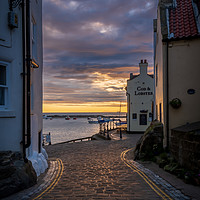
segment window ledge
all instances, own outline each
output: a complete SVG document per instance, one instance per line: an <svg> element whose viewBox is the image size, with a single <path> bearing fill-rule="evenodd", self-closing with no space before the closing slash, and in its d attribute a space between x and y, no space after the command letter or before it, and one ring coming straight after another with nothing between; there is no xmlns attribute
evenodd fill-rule
<svg viewBox="0 0 200 200"><path fill-rule="evenodd" d="M16 116L15 112L11 110L0 110L0 118L15 118Z"/></svg>

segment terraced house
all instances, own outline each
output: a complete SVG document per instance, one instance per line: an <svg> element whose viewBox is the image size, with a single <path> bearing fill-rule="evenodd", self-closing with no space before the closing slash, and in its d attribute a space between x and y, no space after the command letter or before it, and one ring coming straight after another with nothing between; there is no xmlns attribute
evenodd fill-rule
<svg viewBox="0 0 200 200"><path fill-rule="evenodd" d="M42 67L43 63L42 28L42 0L1 0L0 3L0 80L0 151L3 152L1 155L8 151L21 154L25 162L31 160L37 174L38 175L45 170L47 164L42 153L43 149L41 145L42 131ZM40 166L42 162L44 165Z"/></svg>
<svg viewBox="0 0 200 200"><path fill-rule="evenodd" d="M177 133L177 129L180 134L181 127L186 125L191 132L196 133L200 130L200 118L199 106L200 98L200 86L199 82L200 68L200 58L199 54L200 50L200 0L160 0L159 3L157 13L157 18L154 22L154 39L155 77L155 118L162 122L164 125L164 146L169 148L173 151L176 146L178 152L174 152L174 154L179 160L178 155L188 154L188 159L192 154L187 153L182 152L187 145L187 149L192 149L193 153L199 151L193 147L198 146L197 141L193 141L193 139L188 139L183 132L180 138Z"/></svg>
<svg viewBox="0 0 200 200"><path fill-rule="evenodd" d="M154 89L153 87L154 79L153 75L148 74L148 69L147 71L148 65L146 58L145 60L141 60L139 64L140 72L140 74L136 75L130 74L130 78L127 82L127 93L126 91L127 99L127 130L128 132L139 133L143 133L147 129L151 122L153 118L153 114L152 110L153 106L153 95Z"/></svg>

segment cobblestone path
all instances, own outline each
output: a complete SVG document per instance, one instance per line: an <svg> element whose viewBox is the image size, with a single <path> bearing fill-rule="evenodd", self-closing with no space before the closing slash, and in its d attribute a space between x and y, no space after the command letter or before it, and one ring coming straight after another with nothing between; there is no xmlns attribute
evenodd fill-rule
<svg viewBox="0 0 200 200"><path fill-rule="evenodd" d="M134 147L140 135L130 135L126 140L110 141L96 141L84 142L69 144L62 144L49 146L46 148L48 154L51 159L56 159L58 158L62 160L64 168L62 175L59 181L52 190L43 194L40 198L45 199L72 199L76 200L83 199L120 199L118 200L127 199L133 199L142 200L146 199L151 200L162 199L140 176L124 164L120 156L124 150Z"/></svg>

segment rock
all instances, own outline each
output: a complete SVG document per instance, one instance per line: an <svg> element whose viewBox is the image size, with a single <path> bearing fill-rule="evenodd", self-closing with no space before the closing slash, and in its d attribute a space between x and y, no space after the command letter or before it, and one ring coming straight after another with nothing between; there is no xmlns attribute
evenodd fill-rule
<svg viewBox="0 0 200 200"><path fill-rule="evenodd" d="M13 152L7 151L9 152L0 152L1 157L0 168L0 199L7 196L26 188L27 188L36 184L37 180L37 176L32 166L32 164L29 160L26 164L22 158L21 154L17 152Z"/></svg>
<svg viewBox="0 0 200 200"><path fill-rule="evenodd" d="M15 167L11 166L4 167L0 166L0 181L3 179L9 178L16 170Z"/></svg>
<svg viewBox="0 0 200 200"><path fill-rule="evenodd" d="M9 165L10 161L10 159L5 159L1 161L1 166L4 166Z"/></svg>
<svg viewBox="0 0 200 200"><path fill-rule="evenodd" d="M147 129L144 134L139 140L137 143L134 153L134 160L141 159L147 160L151 160L154 156L158 155L163 149L163 126L160 122L156 121L155 121L151 123L151 124Z"/></svg>

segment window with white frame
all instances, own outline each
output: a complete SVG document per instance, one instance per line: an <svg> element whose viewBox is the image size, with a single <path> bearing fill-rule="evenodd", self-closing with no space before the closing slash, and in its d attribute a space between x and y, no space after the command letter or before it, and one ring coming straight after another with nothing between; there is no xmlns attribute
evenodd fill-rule
<svg viewBox="0 0 200 200"><path fill-rule="evenodd" d="M7 108L8 104L8 63L2 62L0 62L0 109L4 109Z"/></svg>

